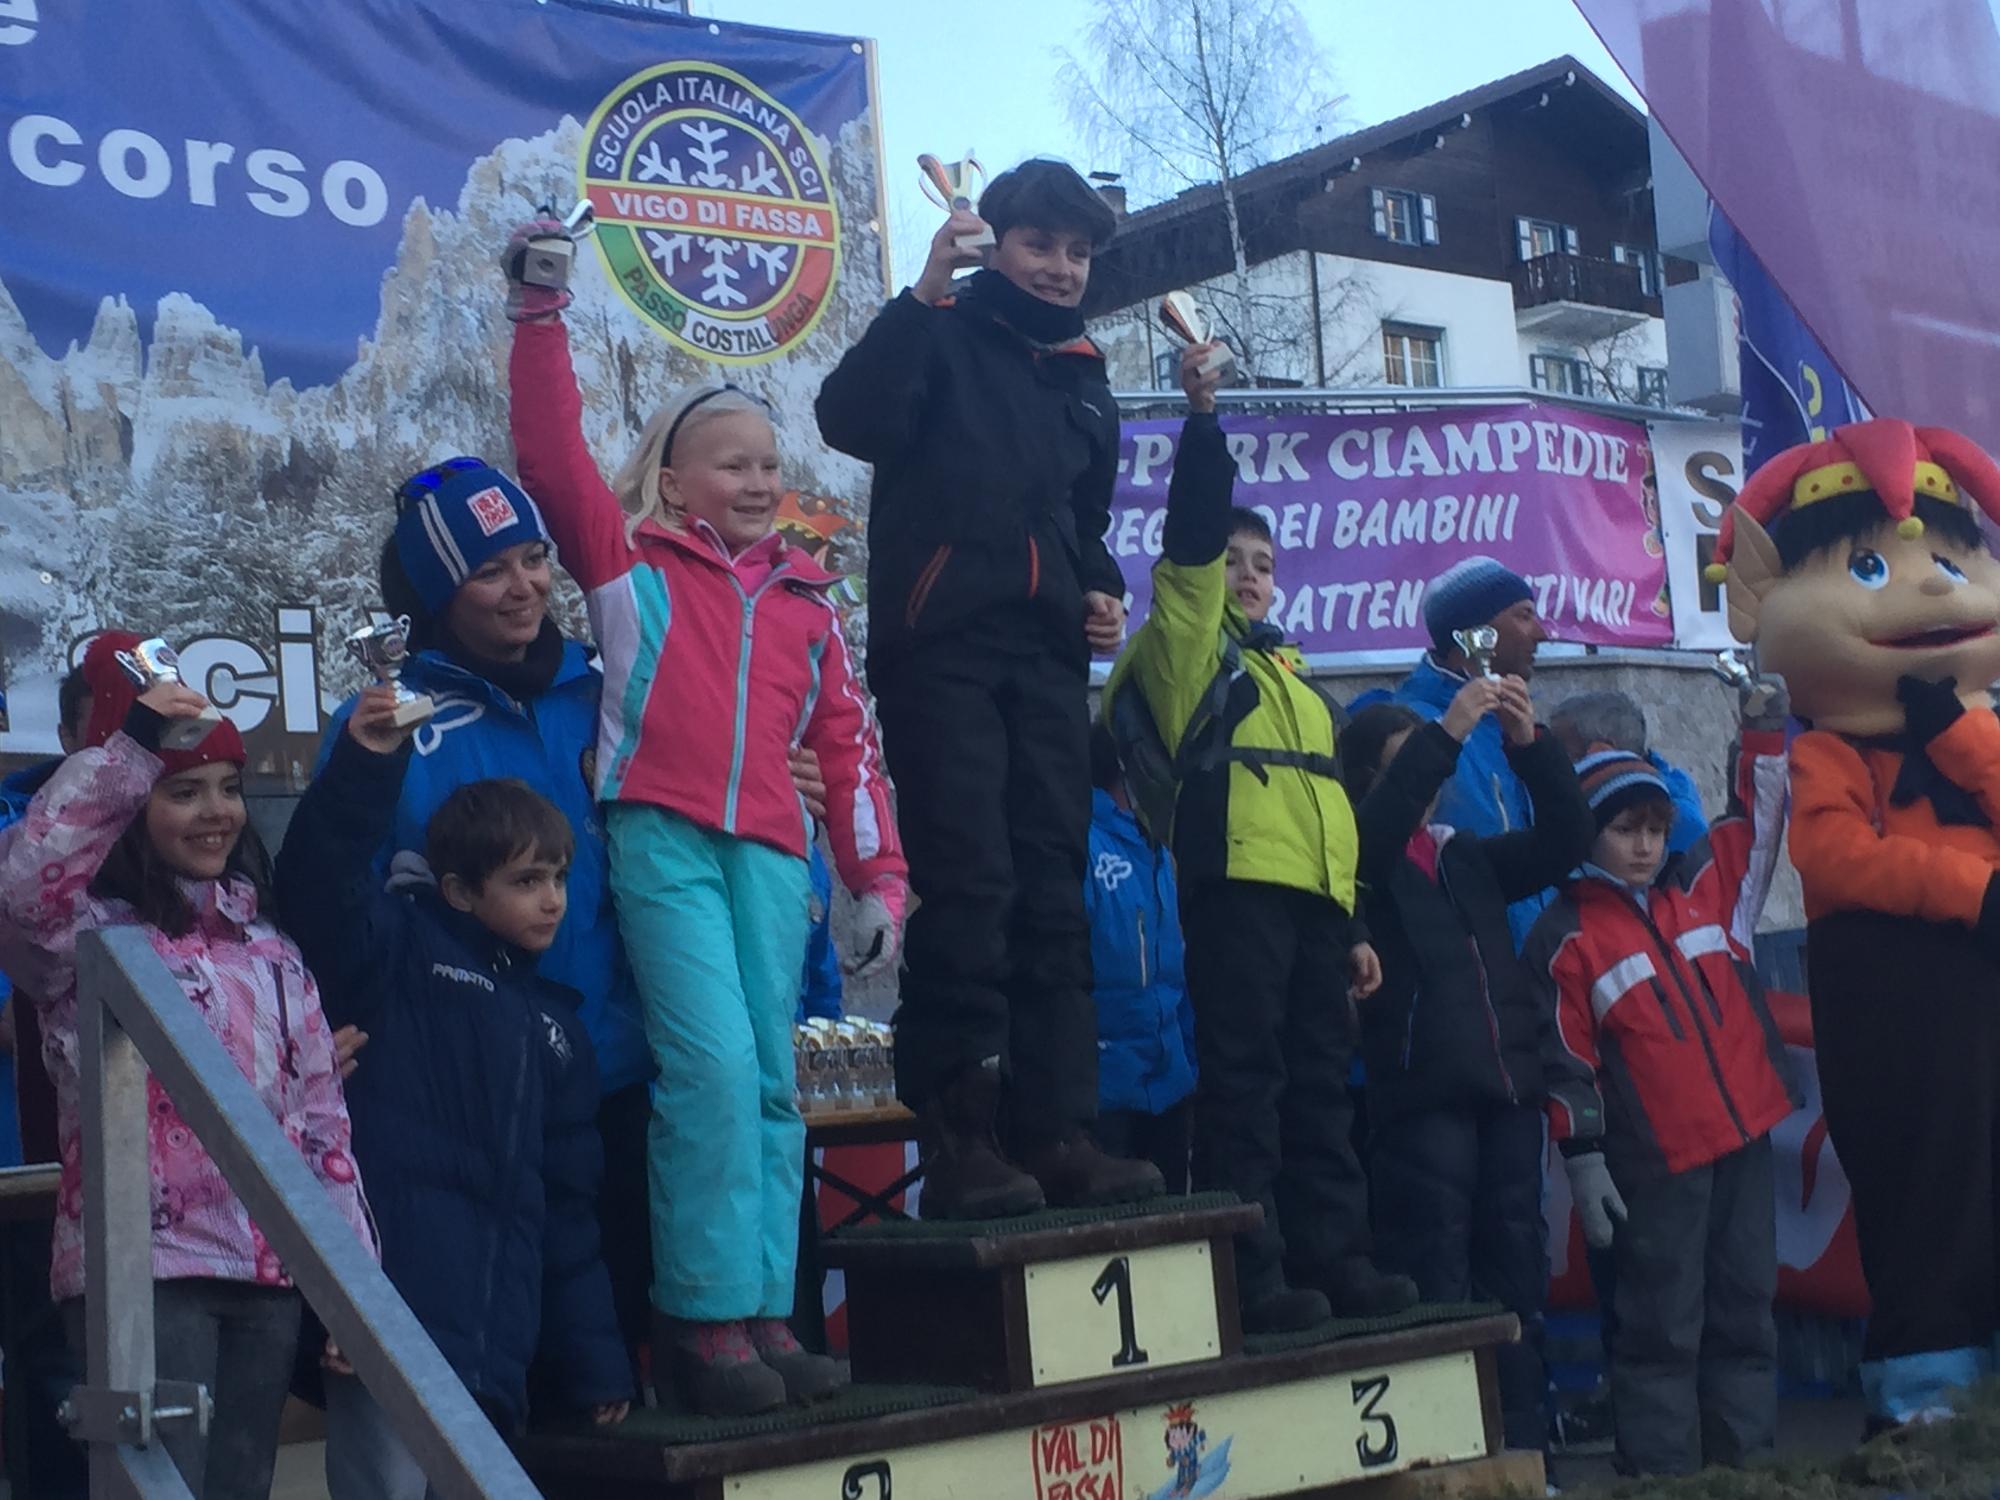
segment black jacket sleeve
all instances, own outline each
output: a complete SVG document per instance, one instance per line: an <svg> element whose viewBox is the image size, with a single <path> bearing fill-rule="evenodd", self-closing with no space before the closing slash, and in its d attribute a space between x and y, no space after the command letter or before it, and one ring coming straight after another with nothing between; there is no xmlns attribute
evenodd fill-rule
<svg viewBox="0 0 2000 1500"><path fill-rule="evenodd" d="M280 925L296 942L320 985L324 1009L332 1025L366 1025L390 991L384 977L398 972L397 957L408 942L413 918L408 899L385 891L374 858L389 838L410 752L407 745L394 755L377 755L344 734L296 808L276 864L274 886Z"/></svg>
<svg viewBox="0 0 2000 1500"><path fill-rule="evenodd" d="M1378 775L1355 811L1359 843L1359 873L1364 885L1378 889L1387 884L1431 802L1456 769L1461 744L1437 723L1428 723L1412 731L1396 757Z"/></svg>
<svg viewBox="0 0 2000 1500"><path fill-rule="evenodd" d="M1533 895L1558 883L1588 856L1595 838L1595 822L1573 768L1556 739L1542 728L1529 746L1506 746L1510 764L1525 786L1533 806L1533 822L1529 828L1479 840L1479 848L1491 865L1506 900L1511 903Z"/></svg>
<svg viewBox="0 0 2000 1500"><path fill-rule="evenodd" d="M582 1025L572 1013L549 1016L568 1040L569 1058L549 1052L545 1121L542 1330L540 1356L549 1368L562 1399L580 1409L624 1401L633 1395L629 1360L618 1325L608 1271L601 1253L597 1201L603 1170L602 1145L597 1123L599 1088L596 1060Z"/></svg>
<svg viewBox="0 0 2000 1500"><path fill-rule="evenodd" d="M814 407L823 439L833 448L867 462L878 464L895 459L913 446L928 390L932 344L938 320L948 314L922 303L908 289L888 303L824 381Z"/></svg>
<svg viewBox="0 0 2000 1500"><path fill-rule="evenodd" d="M1073 486L1071 500L1078 544L1078 578L1083 591L1100 591L1122 601L1127 588L1121 570L1105 539L1111 523L1111 506L1116 482L1121 434L1117 408L1107 383L1101 390L1091 390L1085 403L1100 414L1100 440L1094 462Z"/></svg>
<svg viewBox="0 0 2000 1500"><path fill-rule="evenodd" d="M1163 530L1163 552L1168 559L1182 567L1198 567L1214 561L1227 550L1236 468L1218 417L1213 413L1193 413L1185 421L1169 485L1167 515Z"/></svg>

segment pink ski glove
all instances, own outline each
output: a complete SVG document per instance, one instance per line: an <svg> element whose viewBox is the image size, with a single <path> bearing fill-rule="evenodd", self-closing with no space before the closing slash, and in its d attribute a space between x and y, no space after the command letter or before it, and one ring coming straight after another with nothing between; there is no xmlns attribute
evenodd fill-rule
<svg viewBox="0 0 2000 1500"><path fill-rule="evenodd" d="M907 901L907 885L900 877L884 876L858 897L849 954L843 965L844 972L853 979L866 979L885 971L893 965L900 951L903 920Z"/></svg>
<svg viewBox="0 0 2000 1500"><path fill-rule="evenodd" d="M543 239L572 239L562 221L551 218L539 218L521 224L513 232L500 260L510 285L505 314L513 322L529 321L553 315L569 305L573 299L568 287L556 288L524 282L522 278L531 243Z"/></svg>

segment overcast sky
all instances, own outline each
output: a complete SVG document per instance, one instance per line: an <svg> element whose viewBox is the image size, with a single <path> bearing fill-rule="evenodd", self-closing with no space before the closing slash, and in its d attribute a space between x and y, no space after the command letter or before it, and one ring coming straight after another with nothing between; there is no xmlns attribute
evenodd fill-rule
<svg viewBox="0 0 2000 1500"><path fill-rule="evenodd" d="M696 13L714 18L872 38L879 44L879 66L893 243L903 249L926 241L937 214L917 189L915 155L926 150L950 159L973 147L991 172L1038 153L1070 159L1081 169L1121 170L1121 162L1085 160L1077 132L1051 87L1060 48L1077 47L1093 7L1084 0L693 0ZM1343 127L1359 129L1567 53L1637 100L1570 0L1298 0L1346 100Z"/></svg>

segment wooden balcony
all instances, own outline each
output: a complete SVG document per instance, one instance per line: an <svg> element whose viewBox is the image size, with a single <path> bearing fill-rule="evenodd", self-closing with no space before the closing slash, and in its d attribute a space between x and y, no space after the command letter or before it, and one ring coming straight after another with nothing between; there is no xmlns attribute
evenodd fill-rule
<svg viewBox="0 0 2000 1500"><path fill-rule="evenodd" d="M1519 331L1583 345L1607 338L1662 313L1659 299L1642 291L1639 266L1593 257L1553 252L1515 265L1511 275Z"/></svg>

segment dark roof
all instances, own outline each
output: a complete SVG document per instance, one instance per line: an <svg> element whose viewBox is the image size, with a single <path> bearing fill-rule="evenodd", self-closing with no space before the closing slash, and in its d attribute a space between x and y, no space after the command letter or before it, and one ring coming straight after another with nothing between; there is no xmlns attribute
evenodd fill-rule
<svg viewBox="0 0 2000 1500"><path fill-rule="evenodd" d="M1643 131L1646 115L1574 57L1567 54L1409 113L1254 169L1237 179L1238 195L1251 195L1293 179L1319 175L1378 149L1455 121L1462 116L1527 92L1567 83L1592 92ZM1219 185L1205 184L1185 190L1173 198L1129 214L1120 224L1120 239L1136 231L1143 232L1218 205L1222 201Z"/></svg>

